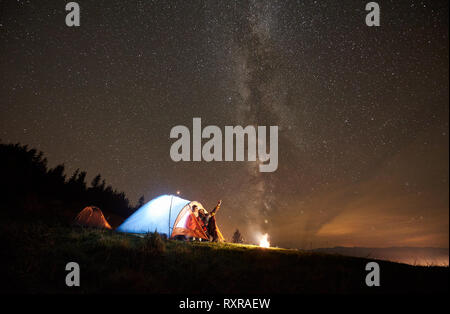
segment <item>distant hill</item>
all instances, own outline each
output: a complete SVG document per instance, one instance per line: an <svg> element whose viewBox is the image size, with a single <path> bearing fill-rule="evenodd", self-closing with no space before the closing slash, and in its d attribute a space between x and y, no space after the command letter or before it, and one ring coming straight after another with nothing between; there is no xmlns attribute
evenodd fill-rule
<svg viewBox="0 0 450 314"><path fill-rule="evenodd" d="M333 248L320 248L312 250L316 252L331 253L355 257L373 258L378 259L385 260L413 265L434 266L449 266L449 248L418 247L399 247L377 248L355 247L335 247Z"/></svg>

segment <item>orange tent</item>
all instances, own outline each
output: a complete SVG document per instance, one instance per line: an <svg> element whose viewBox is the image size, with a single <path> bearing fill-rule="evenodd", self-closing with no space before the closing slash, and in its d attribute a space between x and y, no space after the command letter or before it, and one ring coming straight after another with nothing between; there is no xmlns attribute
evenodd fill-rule
<svg viewBox="0 0 450 314"><path fill-rule="evenodd" d="M76 224L83 226L91 227L100 228L112 229L110 225L105 218L102 212L98 207L93 206L90 206L86 207L76 216L75 221Z"/></svg>

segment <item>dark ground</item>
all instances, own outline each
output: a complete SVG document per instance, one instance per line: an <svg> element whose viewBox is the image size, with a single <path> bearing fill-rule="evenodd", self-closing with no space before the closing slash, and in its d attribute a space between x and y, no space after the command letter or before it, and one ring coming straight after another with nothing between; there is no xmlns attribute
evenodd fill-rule
<svg viewBox="0 0 450 314"><path fill-rule="evenodd" d="M3 283L0 287L2 293L143 293L210 294L276 294L355 293L397 293L418 292L431 293L448 291L448 267L431 267L413 266L378 260L381 270L381 287L366 287L365 282L365 266L369 259L282 249L263 249L255 246L203 243L189 243L166 240L155 234L143 238L104 230L87 229L60 223L56 218L43 220L39 216L27 215L27 219L3 217L0 224L2 258L0 262ZM65 285L65 264L72 261L79 263L81 270L81 287L70 288Z"/></svg>

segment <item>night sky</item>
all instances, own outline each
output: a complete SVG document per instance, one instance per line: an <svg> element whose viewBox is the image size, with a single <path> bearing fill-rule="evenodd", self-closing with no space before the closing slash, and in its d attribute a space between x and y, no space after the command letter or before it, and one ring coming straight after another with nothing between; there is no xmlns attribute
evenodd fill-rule
<svg viewBox="0 0 450 314"><path fill-rule="evenodd" d="M224 201L217 218L227 239L238 227L248 242L255 242L261 233L268 232L272 243L283 247L368 246L424 246L449 247L449 158L448 154L449 72L448 1L378 1L381 8L381 27L368 27L365 23L365 1L80 1L82 26L68 28L65 23L65 1L1 1L0 21L0 139L4 142L27 144L44 152L51 167L64 162L69 176L77 168L88 171L88 183L98 172L115 188L126 193L134 204L142 194L147 201L161 194L180 191L183 198L200 201L210 210L219 198ZM192 117L201 117L203 126L279 125L279 166L275 173L260 173L256 162L173 162L170 157L170 129L183 124L192 129Z"/></svg>

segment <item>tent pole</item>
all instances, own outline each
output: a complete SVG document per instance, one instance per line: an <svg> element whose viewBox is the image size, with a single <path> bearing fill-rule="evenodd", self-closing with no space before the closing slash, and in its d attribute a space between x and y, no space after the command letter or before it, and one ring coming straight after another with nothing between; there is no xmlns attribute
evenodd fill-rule
<svg viewBox="0 0 450 314"><path fill-rule="evenodd" d="M169 211L168 226L168 238L169 240L171 235L170 232L170 221L171 211L173 199L173 195L172 194L171 199Z"/></svg>

